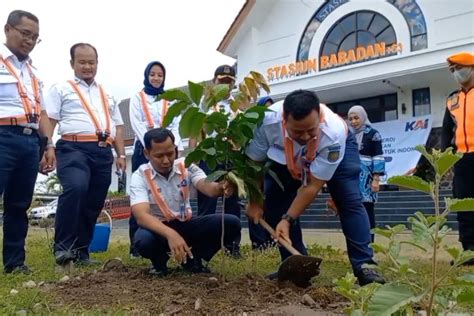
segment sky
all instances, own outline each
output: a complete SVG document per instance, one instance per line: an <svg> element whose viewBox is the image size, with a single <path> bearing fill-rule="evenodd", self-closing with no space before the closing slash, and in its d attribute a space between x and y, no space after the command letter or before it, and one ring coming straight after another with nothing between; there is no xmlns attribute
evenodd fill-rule
<svg viewBox="0 0 474 316"><path fill-rule="evenodd" d="M97 82L103 84L107 91L119 100L132 96L143 87L143 73L146 66L150 61L157 60L163 63L166 69L165 89L186 85L188 80L198 82L212 78L215 68L222 64L233 64L235 60L220 53L216 49L246 0L135 0L131 1L117 0L113 1L95 0L68 1L50 0L1 0L0 24L4 25L10 12L19 9L31 12L39 18L41 43L37 45L30 55L34 65L39 71L46 88L57 82L69 79L74 75L69 63L69 49L75 42L88 42L97 48L99 59ZM5 34L1 32L0 40L5 43Z"/></svg>

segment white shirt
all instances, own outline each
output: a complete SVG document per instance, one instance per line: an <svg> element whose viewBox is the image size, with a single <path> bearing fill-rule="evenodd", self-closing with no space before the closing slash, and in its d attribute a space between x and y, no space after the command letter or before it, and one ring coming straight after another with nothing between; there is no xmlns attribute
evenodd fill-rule
<svg viewBox="0 0 474 316"><path fill-rule="evenodd" d="M180 158L175 161L172 171L167 179L155 171L150 163L144 164L132 174L130 185L130 201L132 207L137 204L142 203L148 203L152 214L163 220L164 216L157 206L151 191L147 183L144 171L149 167L152 171L152 177L168 206L172 210L175 215L179 215L180 205L184 202L180 193L181 177L180 179L181 173L177 165L185 158ZM206 174L197 166L193 164L188 168L188 177L186 180L186 185L195 191L195 187L198 182L206 178ZM190 208L189 199L186 203L186 206Z"/></svg>
<svg viewBox="0 0 474 316"><path fill-rule="evenodd" d="M92 120L84 108L77 94L73 89L69 82L65 81L52 86L45 100L47 115L51 118L59 121L59 135L73 134L77 135L84 134L96 134L96 128ZM100 124L100 128L104 130L106 126L106 118L101 99L98 84L94 81L90 86L84 81L76 77L73 79L78 85L98 120ZM114 98L107 94L109 105L109 111L111 118L111 137L115 138L116 132L116 126L124 125L122 119L118 105Z"/></svg>
<svg viewBox="0 0 474 316"><path fill-rule="evenodd" d="M0 63L0 118L21 116L26 114L19 93L17 85L17 80L14 76L10 74L8 70L3 63ZM32 62L30 58L20 62L17 57L4 45L0 45L0 53L4 59L10 61L23 83L27 91L28 98L30 99L33 108L35 105L35 100L30 73L27 64ZM42 109L44 105L44 102L42 92L42 82L40 82L40 96ZM20 125L38 129L38 123L34 124L29 123ZM32 66L31 66L33 74L38 79L37 70Z"/></svg>
<svg viewBox="0 0 474 316"><path fill-rule="evenodd" d="M148 122L144 113L141 100L140 93L138 93L130 98L130 119L131 125L136 137L145 148L144 139L144 135L148 130ZM156 97L145 94L148 108L152 117L155 128L161 127L162 117L162 112L164 101L165 100L155 101ZM174 134L175 140L175 144L181 152L184 149L179 132L179 123L182 116L179 116L174 118L171 124L167 127ZM167 105L171 106L172 104Z"/></svg>
<svg viewBox="0 0 474 316"><path fill-rule="evenodd" d="M310 170L313 176L321 180L327 181L331 179L339 164L344 157L347 133L345 122L328 108L324 106L320 108L323 113L324 121L320 123L320 138L317 150L316 157L310 165ZM256 161L263 161L269 159L281 164L286 165L286 158L284 150L282 118L283 120L283 100L274 104L269 108L273 112L266 112L262 125L255 130L254 138L246 149L247 156ZM306 146L302 146L293 141L294 147L295 158L301 157L303 150ZM301 167L301 158L298 161Z"/></svg>

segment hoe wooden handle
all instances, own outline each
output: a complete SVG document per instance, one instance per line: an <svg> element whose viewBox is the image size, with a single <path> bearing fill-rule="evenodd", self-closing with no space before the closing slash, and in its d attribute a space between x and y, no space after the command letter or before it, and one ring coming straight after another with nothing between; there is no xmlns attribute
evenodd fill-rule
<svg viewBox="0 0 474 316"><path fill-rule="evenodd" d="M278 241L278 242L285 248L293 255L301 255L301 253L297 250L286 240L280 237L279 236ZM273 236L275 232L274 230L264 219L260 218L259 220L259 224Z"/></svg>

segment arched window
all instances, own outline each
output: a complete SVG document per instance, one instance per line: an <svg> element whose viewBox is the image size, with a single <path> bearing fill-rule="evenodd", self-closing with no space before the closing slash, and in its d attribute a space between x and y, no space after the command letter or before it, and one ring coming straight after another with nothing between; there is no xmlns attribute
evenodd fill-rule
<svg viewBox="0 0 474 316"><path fill-rule="evenodd" d="M397 42L395 31L389 21L382 15L372 11L365 10L351 13L338 20L331 28L326 35L321 46L320 52L319 56L328 56L332 54L336 54L340 51L346 51L360 47L366 47L378 43L384 42L386 47L389 47ZM392 54L387 54L382 57L390 56Z"/></svg>

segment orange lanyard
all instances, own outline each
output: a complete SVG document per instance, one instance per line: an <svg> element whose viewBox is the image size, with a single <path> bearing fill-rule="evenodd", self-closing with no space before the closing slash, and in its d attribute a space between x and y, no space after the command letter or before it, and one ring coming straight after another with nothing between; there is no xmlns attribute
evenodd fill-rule
<svg viewBox="0 0 474 316"><path fill-rule="evenodd" d="M32 83L33 92L35 100L35 106L34 109L29 98L27 92L26 88L23 82L17 73L14 67L9 60L5 59L0 55L0 59L6 67L9 72L17 81L17 87L25 113L27 118L27 122L32 123L36 123L41 111L41 101L40 94L39 81L34 75L32 71L31 67L29 63L27 63L27 67Z"/></svg>
<svg viewBox="0 0 474 316"><path fill-rule="evenodd" d="M144 90L140 91L140 96L142 108L143 112L144 112L147 123L147 127L148 129L152 129L155 127L153 118L149 110L145 92L143 91ZM169 101L163 99L163 105L161 114L161 118L160 127L162 127L164 118L168 110Z"/></svg>
<svg viewBox="0 0 474 316"><path fill-rule="evenodd" d="M288 169L293 178L297 180L302 180L302 171L299 165L296 161L294 153L294 146L293 141L286 134L286 124L285 120L282 120L282 126L284 147L285 155ZM306 146L306 152L304 156L304 166L305 170L309 169L309 165L316 157L320 139L320 128L318 134L315 138L311 139ZM320 120L319 124L325 122L324 109L327 107L323 104L320 104L320 115L319 113ZM343 119L338 116L343 122L345 127L346 135L348 135L348 129L347 125ZM305 183L308 179L303 179Z"/></svg>
<svg viewBox="0 0 474 316"><path fill-rule="evenodd" d="M189 191L189 187L187 183L188 174L187 170L184 165L184 162L181 162L177 165L181 172L180 179L181 180L180 187L180 192L182 200L182 209L180 209L180 215L174 215L173 211L169 207L160 191L159 187L156 183L152 178L152 171L150 167L144 170L145 176L148 186L152 193L154 200L164 217L166 221L170 221L176 219L183 221L191 219L192 213L192 209L188 205L190 195Z"/></svg>
<svg viewBox="0 0 474 316"><path fill-rule="evenodd" d="M96 134L102 133L104 130L100 128L102 127L97 117L94 113L86 99L84 95L77 84L73 80L68 80L68 82L79 97L81 103L83 107L91 119L96 129ZM106 120L106 124L105 133L110 135L110 129L111 121L109 109L109 105L106 94L102 86L98 84L101 100L102 106L105 114Z"/></svg>
<svg viewBox="0 0 474 316"><path fill-rule="evenodd" d="M286 136L286 124L283 119L282 124L283 138L285 155L288 169L293 178L297 180L302 180L302 171L299 165L296 160L294 152L294 145L293 140ZM312 139L307 143L306 148L306 152L304 156L304 163L311 163L315 159L319 143L320 137L320 132L318 129L318 136ZM308 168L310 167L305 165L304 168Z"/></svg>

